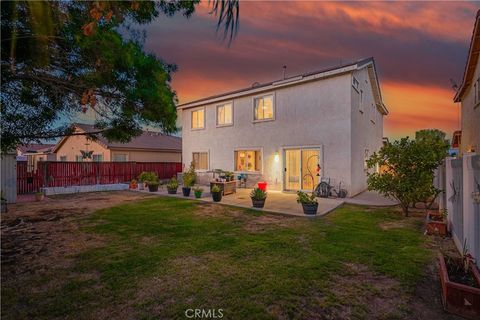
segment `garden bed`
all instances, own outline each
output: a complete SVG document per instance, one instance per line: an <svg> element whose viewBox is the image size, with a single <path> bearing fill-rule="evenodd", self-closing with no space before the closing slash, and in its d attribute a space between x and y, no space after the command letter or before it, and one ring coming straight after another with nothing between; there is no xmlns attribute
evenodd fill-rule
<svg viewBox="0 0 480 320"><path fill-rule="evenodd" d="M461 261L454 259L445 259L443 255L439 253L439 270L442 289L442 300L445 310L451 313L470 319L480 319L480 274L472 262L470 266L470 272L466 274L458 267L461 266Z"/></svg>

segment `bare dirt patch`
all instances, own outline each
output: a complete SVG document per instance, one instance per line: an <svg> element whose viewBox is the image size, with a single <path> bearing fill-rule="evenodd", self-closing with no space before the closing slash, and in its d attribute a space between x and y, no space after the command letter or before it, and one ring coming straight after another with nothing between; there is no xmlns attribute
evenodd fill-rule
<svg viewBox="0 0 480 320"><path fill-rule="evenodd" d="M274 227L290 227L305 221L301 219L284 215L278 215L266 213L262 213L259 215L251 214L247 214L244 209L238 209L234 207L223 206L205 203L197 204L197 210L193 213L206 217L229 217L238 221L247 232L259 232Z"/></svg>
<svg viewBox="0 0 480 320"><path fill-rule="evenodd" d="M47 201L22 203L9 206L9 213L2 214L1 229L1 237L2 279L7 280L12 276L27 273L36 273L53 268L68 267L72 262L69 257L78 253L90 247L100 246L103 242L102 237L86 234L81 231L77 220L97 210L148 197L144 194L125 191L121 192L88 193L50 197Z"/></svg>

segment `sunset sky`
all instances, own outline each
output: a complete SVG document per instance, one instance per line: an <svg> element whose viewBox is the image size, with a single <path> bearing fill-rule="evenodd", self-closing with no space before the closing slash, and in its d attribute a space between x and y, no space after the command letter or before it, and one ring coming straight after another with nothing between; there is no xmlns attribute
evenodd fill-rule
<svg viewBox="0 0 480 320"><path fill-rule="evenodd" d="M278 2L242 1L240 5L240 29L230 48L215 31L216 18L209 14L206 1L191 18L187 19L181 15L172 17L161 16L148 27L145 48L167 62L178 64L178 70L173 76L173 86L181 103L223 92L249 86L255 82L263 82L282 78L282 65L287 65L287 76L321 69L372 56L376 61L384 101L390 112L385 120L384 135L393 138L408 135L412 136L416 130L424 128L439 128L450 134L459 127L459 105L453 102L454 91L450 81L451 77L460 85L466 60L476 12L480 6L480 2Z"/></svg>

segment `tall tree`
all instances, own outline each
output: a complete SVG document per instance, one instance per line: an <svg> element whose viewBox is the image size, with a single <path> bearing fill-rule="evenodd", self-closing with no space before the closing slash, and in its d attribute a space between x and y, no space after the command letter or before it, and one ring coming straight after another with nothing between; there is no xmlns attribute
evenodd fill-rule
<svg viewBox="0 0 480 320"><path fill-rule="evenodd" d="M2 152L15 148L18 144L75 134L68 123L59 126L59 120L89 110L96 114L95 126L107 139L124 142L139 134L144 125L156 126L167 134L176 131L176 95L170 86L171 74L177 66L165 62L154 55L145 53L141 42L135 37L124 37L119 30L129 30L131 26L148 24L161 14L169 16L179 13L187 17L192 15L200 0L188 1L162 1L15 1L3 2L1 8L1 72L2 80L0 97ZM238 0L210 1L213 14L217 16L219 29L222 25L231 40L237 29L239 8Z"/></svg>

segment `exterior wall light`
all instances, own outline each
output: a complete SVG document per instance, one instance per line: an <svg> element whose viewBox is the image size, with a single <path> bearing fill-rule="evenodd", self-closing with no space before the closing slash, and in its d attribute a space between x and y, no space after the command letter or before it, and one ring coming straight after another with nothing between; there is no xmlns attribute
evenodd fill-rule
<svg viewBox="0 0 480 320"><path fill-rule="evenodd" d="M275 162L279 162L279 154L280 153L276 152L274 154L274 160Z"/></svg>

